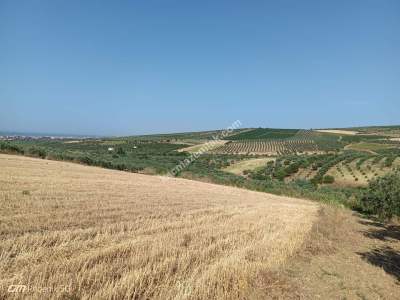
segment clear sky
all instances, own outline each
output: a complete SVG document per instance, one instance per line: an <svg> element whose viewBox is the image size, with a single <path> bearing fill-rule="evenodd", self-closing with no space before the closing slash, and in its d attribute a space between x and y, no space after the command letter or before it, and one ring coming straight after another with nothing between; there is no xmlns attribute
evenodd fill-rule
<svg viewBox="0 0 400 300"><path fill-rule="evenodd" d="M258 1L212 0L79 1L70 0L10 1L0 0L0 130L16 131L112 135L189 131L224 128L239 119L245 127L275 127L294 128L339 127L358 125L400 124L400 0L317 1Z"/></svg>

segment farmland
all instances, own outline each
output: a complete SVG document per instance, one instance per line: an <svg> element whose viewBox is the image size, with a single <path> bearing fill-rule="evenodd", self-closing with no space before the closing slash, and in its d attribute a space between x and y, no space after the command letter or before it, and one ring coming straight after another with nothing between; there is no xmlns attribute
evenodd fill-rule
<svg viewBox="0 0 400 300"><path fill-rule="evenodd" d="M193 181L126 173L62 162L56 162L13 156L0 155L1 185L0 190L1 234L0 286L8 286L17 282L26 282L33 286L68 286L68 291L58 291L53 297L90 298L94 299L115 297L129 299L142 298L177 299L188 298L193 299L242 298L251 294L263 299L267 295L266 284L270 281L281 280L274 273L300 248L317 217L318 206L310 202ZM6 291L0 289L0 298L6 298ZM24 296L38 297L38 293L30 292Z"/></svg>
<svg viewBox="0 0 400 300"><path fill-rule="evenodd" d="M372 179L390 172L400 167L400 157L393 155L375 155L349 151L339 154L319 154L306 157L298 156L285 156L277 159L276 161L268 163L263 167L256 170L250 170L250 176L254 178L265 178L283 180L286 182L291 182L299 180L308 180L313 183L337 186L365 186Z"/></svg>
<svg viewBox="0 0 400 300"><path fill-rule="evenodd" d="M398 240L376 240L361 233L368 232L372 234L377 230L372 223L355 217L340 209L319 205L313 202L189 180L136 174L70 163L0 154L0 220L1 251L0 268L0 297L21 296L28 298L93 299L105 298L134 299L224 299L315 298L322 293L332 298L352 298L369 295L375 297L391 298L398 289L396 277L367 259L375 254L385 255L384 249L400 249ZM4 288L14 284L23 285L22 294L11 294ZM334 273L336 281L326 277L326 273Z"/></svg>
<svg viewBox="0 0 400 300"><path fill-rule="evenodd" d="M261 167L265 166L268 162L276 160L273 158L255 158L253 159L245 159L231 164L227 167L223 169L224 171L232 173L238 175L243 175L244 172L248 170L254 170Z"/></svg>
<svg viewBox="0 0 400 300"><path fill-rule="evenodd" d="M214 141L214 137L222 134L223 130L218 130L194 133L183 133L97 139L0 141L0 152L13 153L64 161L73 161L78 163L144 174L166 174L182 161L201 150L202 152L196 160L176 176L193 179L249 188L255 190L260 190L304 197L306 193L311 199L322 198L318 185L330 186L336 190L330 191L324 190L323 194L343 194L335 188L364 186L373 178L381 176L397 168L400 148L400 143L388 135L384 135L387 131L377 131L373 133L366 129L358 128L353 130L361 133L352 135L340 133L340 129L334 129L336 133L294 129L247 128L234 130L222 140ZM368 158L372 161L387 161L387 167L381 167L374 163L361 173L352 161L364 160ZM240 161L273 158L273 166L267 159L265 164L247 164ZM306 180L317 186L315 190L306 189L298 185L299 180ZM236 166L242 166L238 172L230 172ZM335 199L344 199L348 197L344 195ZM398 127L390 127L391 133ZM244 171L247 175L243 179Z"/></svg>
<svg viewBox="0 0 400 300"><path fill-rule="evenodd" d="M352 275L357 285L353 287L348 281L330 282L332 298L354 297L367 294L391 296L396 289L396 277L385 273L361 258L387 247L387 241L373 242L359 232L374 229L338 207L345 207L362 212L361 198L370 183L400 168L400 149L398 141L382 135L344 135L301 130L287 138L267 137L255 139L251 128L231 135L242 134L241 139L220 140L176 174L177 179L165 176L179 163L188 159L213 139L203 138L211 133L188 134L165 135L117 138L18 140L0 141L0 151L8 155L0 155L0 196L2 251L0 287L14 284L16 278L33 285L58 287L68 283L68 291L58 291L55 297L98 299L111 297L146 299L151 298L174 299L245 298L251 294L255 299L276 298L315 298L328 283L323 270L329 270L341 278ZM365 282L358 272L364 272L374 279L373 285ZM358 271L348 268L349 258ZM400 245L392 242L391 247L396 250ZM38 297L33 290L26 296ZM7 295L2 289L0 297L4 299ZM335 246L338 242L342 245L341 252ZM307 289L299 288L298 281ZM313 202L293 198L309 199ZM250 138L242 139L248 133Z"/></svg>
<svg viewBox="0 0 400 300"><path fill-rule="evenodd" d="M252 140L250 141L233 141L216 148L211 151L213 153L236 154L259 154L276 155L280 155L300 153L313 153L318 152L318 146L311 140L273 140L269 141L261 140Z"/></svg>
<svg viewBox="0 0 400 300"><path fill-rule="evenodd" d="M293 137L297 134L298 134L300 130L298 129L282 129L262 128L256 128L258 129L247 130L243 132L239 132L230 136L224 139L233 140L247 140L268 139L278 139L289 138Z"/></svg>
<svg viewBox="0 0 400 300"><path fill-rule="evenodd" d="M380 150L387 149L395 148L396 147L390 144L378 143L359 142L361 143L356 143L346 146L346 149L362 151L375 153L375 152Z"/></svg>
<svg viewBox="0 0 400 300"><path fill-rule="evenodd" d="M126 137L97 139L35 140L0 141L0 152L25 155L63 161L70 161L82 164L142 174L167 175L179 164L195 155L196 159L174 175L183 178L238 187L281 195L317 200L326 203L334 203L357 209L359 205L357 201L363 190L371 181L399 168L400 143L387 136L369 134L345 135L318 132L311 130L298 130L244 129L233 131L229 138L239 135L251 135L249 139L213 141L212 136L223 131L212 131L201 133L189 133L161 135L140 137ZM253 139L254 135L278 133L272 138ZM360 145L375 145L374 151L359 149ZM284 139L275 138L283 132L292 136ZM211 140L213 147L205 147Z"/></svg>

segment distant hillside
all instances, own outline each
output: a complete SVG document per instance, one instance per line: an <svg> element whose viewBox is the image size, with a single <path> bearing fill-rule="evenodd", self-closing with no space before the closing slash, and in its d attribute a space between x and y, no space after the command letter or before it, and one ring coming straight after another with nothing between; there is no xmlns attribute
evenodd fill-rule
<svg viewBox="0 0 400 300"><path fill-rule="evenodd" d="M262 128L256 128L258 129L254 129L243 132L240 132L231 136L225 139L234 140L244 140L265 139L280 139L289 138L295 136L299 131L299 129L282 129Z"/></svg>
<svg viewBox="0 0 400 300"><path fill-rule="evenodd" d="M195 143L218 138L228 140L279 140L293 137L301 131L305 131L301 129L262 128L241 128L232 131L229 136L223 136L223 133L227 131L223 129L205 131L159 134L131 136L130 139L151 140L168 140L175 141L173 140L187 141ZM395 125L391 126L379 126L339 128L322 128L313 131L308 130L309 133L313 132L314 133L319 132L320 134L313 137L321 137L321 133L325 136L330 134L345 135L379 135L381 138L390 136L395 137L400 136L400 125Z"/></svg>
<svg viewBox="0 0 400 300"><path fill-rule="evenodd" d="M139 136L132 136L128 138L134 139L147 140L145 139L152 140L202 140L202 141L206 140L210 140L216 138L216 137L221 138L223 137L223 134L226 134L226 130L219 129L221 130L202 131L196 132L169 133L167 134L141 135ZM237 129L233 130L230 134L235 134L243 132L250 130L246 128L247 129Z"/></svg>

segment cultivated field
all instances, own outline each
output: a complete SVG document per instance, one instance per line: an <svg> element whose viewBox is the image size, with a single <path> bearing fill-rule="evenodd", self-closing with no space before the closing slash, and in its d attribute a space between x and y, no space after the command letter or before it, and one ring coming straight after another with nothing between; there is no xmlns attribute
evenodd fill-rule
<svg viewBox="0 0 400 300"><path fill-rule="evenodd" d="M279 283L272 275L283 267L286 261L300 249L317 218L318 206L311 202L187 180L135 174L84 166L76 164L0 154L0 240L0 298L36 298L103 299L107 298L120 299L231 299L266 298ZM29 289L24 293L8 293L7 288L12 284L28 285Z"/></svg>
<svg viewBox="0 0 400 300"><path fill-rule="evenodd" d="M299 153L318 153L318 147L316 143L312 140L308 139L288 139L286 140L259 140L237 141L233 141L225 144L210 151L211 153L228 154L256 154L275 155L279 155Z"/></svg>
<svg viewBox="0 0 400 300"><path fill-rule="evenodd" d="M367 152L376 154L376 150L377 151L384 149L389 149L396 148L395 146L386 144L372 143L361 142L359 143L351 144L345 147L345 149L349 150L353 150Z"/></svg>
<svg viewBox="0 0 400 300"><path fill-rule="evenodd" d="M191 146L183 148L176 150L179 152L185 152L194 153L200 151L205 152L210 151L227 143L227 141L221 140L213 140L200 144Z"/></svg>

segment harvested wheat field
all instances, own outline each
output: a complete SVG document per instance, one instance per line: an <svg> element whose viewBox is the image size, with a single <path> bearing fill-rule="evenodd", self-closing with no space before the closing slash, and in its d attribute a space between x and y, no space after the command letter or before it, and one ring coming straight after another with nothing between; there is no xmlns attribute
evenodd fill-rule
<svg viewBox="0 0 400 300"><path fill-rule="evenodd" d="M398 293L397 272L391 273L368 260L368 254L387 246L385 240L373 242L361 232L374 229L371 225L343 210L320 206L312 202L188 180L134 174L68 163L5 155L0 155L0 299L193 299L284 299L341 298L390 299ZM389 245L395 250L398 242Z"/></svg>
<svg viewBox="0 0 400 300"><path fill-rule="evenodd" d="M345 135L355 135L359 133L358 131L346 130L324 129L318 129L320 130L315 130L315 131L323 133L325 133L340 134Z"/></svg>
<svg viewBox="0 0 400 300"><path fill-rule="evenodd" d="M0 233L1 237L0 286L7 287L11 284L21 284L54 289L53 297L60 297L64 294L81 298L133 298L184 299L241 298L250 296L262 298L268 290L269 274L279 269L292 254L299 248L317 216L317 205L310 202L193 181L127 173L68 163L13 156L0 155L0 208L1 212ZM3 288L0 298L10 296ZM56 291L59 287L68 285L68 290Z"/></svg>

